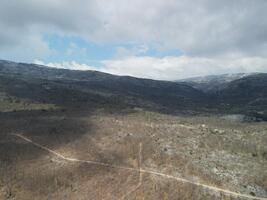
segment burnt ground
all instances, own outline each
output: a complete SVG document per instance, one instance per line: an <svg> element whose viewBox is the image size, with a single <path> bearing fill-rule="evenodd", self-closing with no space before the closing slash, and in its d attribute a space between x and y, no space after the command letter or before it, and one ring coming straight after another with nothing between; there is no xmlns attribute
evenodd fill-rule
<svg viewBox="0 0 267 200"><path fill-rule="evenodd" d="M233 196L191 184L150 174L143 174L142 183L136 190L126 196L125 195L135 189L139 182L139 172L83 163L68 162L11 134L15 133L21 134L46 147L68 157L84 160L91 160L118 166L122 166L139 169L139 144L142 143L142 168L156 171L173 176L251 196L267 198L267 122L245 123L227 121L216 115L190 116L173 116L144 111L116 112L106 112L102 110L53 110L45 112L39 111L28 111L4 113L0 113L0 199L17 199L21 200L36 199L115 199L168 199L172 200L183 199L201 199L205 200L228 199L248 199Z"/></svg>

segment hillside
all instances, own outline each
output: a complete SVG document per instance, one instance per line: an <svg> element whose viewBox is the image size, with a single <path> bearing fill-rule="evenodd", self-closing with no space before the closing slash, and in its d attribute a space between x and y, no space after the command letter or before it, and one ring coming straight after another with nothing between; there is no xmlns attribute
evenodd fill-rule
<svg viewBox="0 0 267 200"><path fill-rule="evenodd" d="M184 83L202 91L206 93L214 93L217 91L221 90L226 87L231 82L235 80L240 79L247 76L250 76L251 74L242 73L238 73L236 74L229 74L215 75L203 76L190 78L186 79L179 80L176 82L180 83Z"/></svg>
<svg viewBox="0 0 267 200"><path fill-rule="evenodd" d="M229 74L213 76L197 77L178 81L179 83L183 83L193 87L206 94L206 102L209 102L209 108L217 110L217 112L237 114L240 113L244 114L261 119L266 120L267 112L267 74L261 73L254 73L250 74Z"/></svg>
<svg viewBox="0 0 267 200"><path fill-rule="evenodd" d="M51 68L29 64L23 64L4 61L0 61L1 90L9 95L20 98L33 100L38 102L51 103L59 105L64 104L88 104L92 103L102 105L107 104L123 106L138 107L159 110L168 110L190 108L194 107L203 101L205 95L201 92L187 85L165 81L158 81L146 79L142 79L125 76L119 76L93 71L75 71Z"/></svg>
<svg viewBox="0 0 267 200"><path fill-rule="evenodd" d="M254 74L256 75L251 75L231 82L223 89L217 92L218 93L214 96L220 104L226 104L231 105L232 108L238 108L243 110L243 112L251 112L255 111L261 113L265 113L263 118L266 118L267 104L267 74Z"/></svg>
<svg viewBox="0 0 267 200"><path fill-rule="evenodd" d="M124 76L118 76L95 71L78 71L72 70L51 68L32 64L17 63L6 61L0 61L0 90L1 96L0 100L4 106L13 104L18 111L27 106L32 109L39 106L43 108L64 107L82 107L87 108L100 107L106 107L119 109L126 108L136 108L173 113L215 112L216 113L240 113L244 114L261 111L265 113L267 109L266 106L266 74L236 74L200 77L183 80L182 82L175 82L161 81Z"/></svg>

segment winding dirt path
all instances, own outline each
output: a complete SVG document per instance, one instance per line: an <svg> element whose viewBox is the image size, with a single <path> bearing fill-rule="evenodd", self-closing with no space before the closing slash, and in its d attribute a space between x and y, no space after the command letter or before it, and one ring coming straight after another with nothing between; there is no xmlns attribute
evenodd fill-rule
<svg viewBox="0 0 267 200"><path fill-rule="evenodd" d="M100 162L87 160L83 160L72 158L66 157L63 155L55 151L35 142L28 138L20 134L11 134L22 139L44 150L49 152L54 155L64 160L71 162L76 162L85 163L102 166L104 167L113 168L132 171L141 173L140 174L139 181L139 183L134 189L127 193L124 197L124 198L130 194L131 193L135 191L141 186L142 182L142 173L144 173L159 176L163 178L176 180L177 181L185 183L191 184L205 188L211 190L219 192L236 197L240 197L255 200L267 200L267 198L261 197L256 197L231 191L213 186L212 186L197 182L195 182L182 178L155 171L154 171L150 169L143 169L141 166L141 161L142 157L141 154L141 150L140 150L139 155L139 169L134 168L115 165ZM140 149L143 147L140 144Z"/></svg>

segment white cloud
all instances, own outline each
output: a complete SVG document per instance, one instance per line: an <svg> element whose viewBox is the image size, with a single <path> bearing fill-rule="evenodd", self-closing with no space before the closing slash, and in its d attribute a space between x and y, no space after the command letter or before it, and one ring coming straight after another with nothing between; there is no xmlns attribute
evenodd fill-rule
<svg viewBox="0 0 267 200"><path fill-rule="evenodd" d="M66 62L67 61L63 62L56 62L46 63L41 60L35 60L34 63L38 65L42 65L54 68L64 69L75 70L80 70L84 71L89 70L96 70L97 68L90 66L86 64L81 64L74 61Z"/></svg>
<svg viewBox="0 0 267 200"><path fill-rule="evenodd" d="M129 57L124 59L118 60L112 60L104 61L105 67L103 71L114 74L123 75L130 75L140 77L156 79L169 80L175 80L190 77L197 76L201 76L215 74L236 73L245 72L243 73L258 72L267 72L267 58L256 57L242 58L222 58L211 58L195 57L181 56L179 57L166 57L162 58L144 57Z"/></svg>
<svg viewBox="0 0 267 200"><path fill-rule="evenodd" d="M223 59L217 58L215 59L199 57L187 57L189 56L171 57L158 58L148 57L142 57L133 56L120 59L102 61L103 67L100 68L74 62L52 63L45 64L52 67L61 68L73 69L78 70L95 70L109 73L119 75L127 75L146 78L165 80L176 80L196 76L201 76L215 74L238 73L265 72L267 73L267 58L256 57L242 58L233 58ZM40 62L35 62L38 64L44 64L46 63Z"/></svg>

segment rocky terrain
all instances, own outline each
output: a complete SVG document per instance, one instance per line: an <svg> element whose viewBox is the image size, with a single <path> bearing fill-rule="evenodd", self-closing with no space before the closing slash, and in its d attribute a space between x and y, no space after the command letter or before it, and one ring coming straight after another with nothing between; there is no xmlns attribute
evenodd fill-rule
<svg viewBox="0 0 267 200"><path fill-rule="evenodd" d="M67 161L12 134L21 134L35 142L55 151L66 157L84 160L94 161L116 166L138 169L140 164L143 169L149 170L185 179L189 181L223 189L253 197L267 197L266 183L267 179L266 167L267 163L267 127L267 123L240 123L223 120L218 116L203 116L193 117L165 115L151 112L140 111L120 113L96 111L63 112L55 111L46 112L16 113L1 115L1 157L0 181L1 190L0 194L2 199L64 199L174 199L247 199L215 190L152 174L143 173L141 187L124 198L122 198L139 184L139 172L86 163L75 163ZM139 144L142 144L142 160L139 165Z"/></svg>

